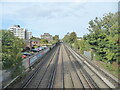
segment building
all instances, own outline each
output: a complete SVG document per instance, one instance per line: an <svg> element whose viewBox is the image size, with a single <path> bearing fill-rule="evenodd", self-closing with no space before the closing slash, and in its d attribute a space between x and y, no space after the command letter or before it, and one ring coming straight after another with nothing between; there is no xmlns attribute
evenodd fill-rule
<svg viewBox="0 0 120 90"><path fill-rule="evenodd" d="M44 35L41 35L41 39L47 39L48 41L49 42L53 40L52 34L51 36L49 33L44 33Z"/></svg>
<svg viewBox="0 0 120 90"><path fill-rule="evenodd" d="M36 39L34 39L32 40L31 41L32 48L34 46L40 46L40 40Z"/></svg>
<svg viewBox="0 0 120 90"><path fill-rule="evenodd" d="M26 30L26 39L31 39L32 35L32 32Z"/></svg>
<svg viewBox="0 0 120 90"><path fill-rule="evenodd" d="M30 39L32 36L32 32L29 31L24 28L21 28L20 25L15 25L9 28L9 30L14 33L14 35L21 39Z"/></svg>
<svg viewBox="0 0 120 90"><path fill-rule="evenodd" d="M9 30L14 33L14 35L20 38L21 39L25 39L25 29L24 28L20 28L20 25L15 25L9 28Z"/></svg>

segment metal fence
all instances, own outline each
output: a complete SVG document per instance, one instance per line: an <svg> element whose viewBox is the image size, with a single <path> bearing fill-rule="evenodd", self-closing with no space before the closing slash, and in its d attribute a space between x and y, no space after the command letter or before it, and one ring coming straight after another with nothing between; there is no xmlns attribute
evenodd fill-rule
<svg viewBox="0 0 120 90"><path fill-rule="evenodd" d="M91 52L89 51L84 51L84 55L91 60L92 59L91 54Z"/></svg>
<svg viewBox="0 0 120 90"><path fill-rule="evenodd" d="M23 60L22 62L25 69L27 69L31 66L38 60L44 56L44 54L45 54L51 49L48 48L30 57Z"/></svg>
<svg viewBox="0 0 120 90"><path fill-rule="evenodd" d="M35 54L27 58L22 61L22 65L24 66L25 71L23 73L28 70L29 70L29 66L30 67L36 62L44 56L50 49L49 47L47 48L46 49ZM2 88L6 88L8 86L18 78L20 76L17 76L17 77L8 81L6 81L4 82L7 82L6 85L2 86ZM9 73L9 77L10 79L10 75ZM1 86L2 84L3 83L0 84ZM53 45L52 48L54 47ZM8 73L3 73L6 74ZM5 80L1 81L3 82L3 81Z"/></svg>

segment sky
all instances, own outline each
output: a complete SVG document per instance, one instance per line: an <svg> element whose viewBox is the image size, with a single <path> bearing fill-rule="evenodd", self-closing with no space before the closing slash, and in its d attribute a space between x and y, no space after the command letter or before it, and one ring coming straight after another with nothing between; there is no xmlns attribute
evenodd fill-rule
<svg viewBox="0 0 120 90"><path fill-rule="evenodd" d="M65 0L67 1L59 0L58 1L52 0L51 1L45 0L44 2L40 0L35 1L31 0L27 1L28 0L22 0L20 1L16 0L16 2L12 0L2 0L2 1L0 4L0 10L2 14L0 14L0 20L2 25L0 27L2 29L7 29L11 26L15 25L19 25L23 28L25 28L32 32L32 35L36 37L40 37L41 34L45 33L49 33L53 35L59 35L61 39L62 38L63 38L66 33L67 35L67 32L73 32L73 31L77 33L77 36L81 37L89 32L87 29L89 25L90 24L88 24L90 20L95 19L95 17L104 17L102 16L110 12L114 13L118 11L118 4L117 0L107 0L106 2L102 0L102 2L99 0L97 0L95 3L95 0L93 0L90 2L87 1L89 0L85 0L84 2L81 0Z"/></svg>

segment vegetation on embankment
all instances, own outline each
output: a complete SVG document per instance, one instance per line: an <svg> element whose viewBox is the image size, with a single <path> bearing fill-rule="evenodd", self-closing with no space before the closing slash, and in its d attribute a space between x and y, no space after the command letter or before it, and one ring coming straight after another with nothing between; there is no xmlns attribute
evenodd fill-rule
<svg viewBox="0 0 120 90"><path fill-rule="evenodd" d="M120 65L120 61L119 57L120 59L119 51L120 53L119 44L120 46L119 41L120 39L118 37L120 32L118 20L118 15L119 17L118 13L112 14L114 13L109 13L105 15L101 18L96 17L95 19L90 21L89 23L89 27L87 29L89 30L89 34L83 36L83 38L77 38L77 36L75 32L70 33L70 34L68 33L63 39L63 41L67 43L73 47L73 48L78 50L79 52L83 54L84 51L90 51L95 54L95 56L94 58L99 61L101 61L107 64L102 66L107 68L106 69L118 75L118 74L120 71L119 67ZM117 65L118 67L115 68L115 66L113 64Z"/></svg>
<svg viewBox="0 0 120 90"><path fill-rule="evenodd" d="M0 30L0 33L1 33L3 34L0 34L1 36L2 40L2 53L1 51L2 55L2 69L7 69L11 70L12 74L11 77L13 78L22 73L23 68L22 65L22 56L21 51L22 51L25 44L22 39L20 39L14 36L14 34L8 30Z"/></svg>

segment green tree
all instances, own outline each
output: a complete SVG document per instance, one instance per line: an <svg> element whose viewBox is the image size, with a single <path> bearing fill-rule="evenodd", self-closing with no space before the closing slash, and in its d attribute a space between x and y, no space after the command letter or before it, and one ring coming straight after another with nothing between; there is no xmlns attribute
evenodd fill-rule
<svg viewBox="0 0 120 90"><path fill-rule="evenodd" d="M34 39L39 39L40 41L40 38L34 37L32 35L31 39L36 40Z"/></svg>
<svg viewBox="0 0 120 90"><path fill-rule="evenodd" d="M69 34L68 32L65 36L64 35L63 41L67 43L72 44L77 40L77 36L75 32L73 32Z"/></svg>
<svg viewBox="0 0 120 90"><path fill-rule="evenodd" d="M105 15L104 14L103 18L98 18L96 17L93 21L92 19L89 23L89 27L88 29L90 32L90 34L89 34L85 37L84 38L90 45L93 50L94 48L94 50L96 54L99 58L99 60L112 63L113 61L117 61L120 62L120 61L116 60L118 59L118 42L119 44L118 39L118 29L119 31L118 22L118 13L112 14L114 13L109 13Z"/></svg>
<svg viewBox="0 0 120 90"><path fill-rule="evenodd" d="M20 56L22 56L21 52L25 44L24 44L23 40L18 38L13 35L13 33L7 30L0 30L1 33L2 31L2 55L3 69L12 69L13 73L12 71L12 77L14 77L22 72L23 67L22 64L22 57Z"/></svg>
<svg viewBox="0 0 120 90"><path fill-rule="evenodd" d="M65 35L63 39L64 42L69 43L70 43L70 36L69 35Z"/></svg>
<svg viewBox="0 0 120 90"><path fill-rule="evenodd" d="M89 51L90 49L90 47L88 43L83 39L79 40L76 40L74 46L74 48L78 49L80 53L82 53L83 55L84 51Z"/></svg>
<svg viewBox="0 0 120 90"><path fill-rule="evenodd" d="M55 42L55 43L59 42L59 35L55 35L53 38L53 39Z"/></svg>
<svg viewBox="0 0 120 90"><path fill-rule="evenodd" d="M76 41L77 37L76 33L74 32L73 31L70 35L70 43L74 43Z"/></svg>
<svg viewBox="0 0 120 90"><path fill-rule="evenodd" d="M48 42L48 40L46 39L40 39L40 43L45 44L49 43Z"/></svg>

